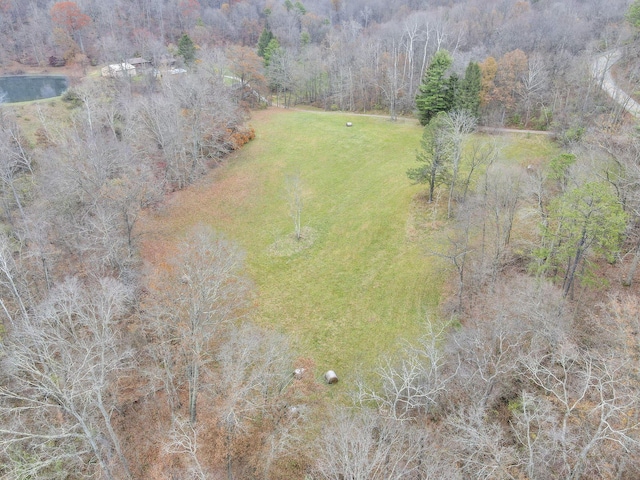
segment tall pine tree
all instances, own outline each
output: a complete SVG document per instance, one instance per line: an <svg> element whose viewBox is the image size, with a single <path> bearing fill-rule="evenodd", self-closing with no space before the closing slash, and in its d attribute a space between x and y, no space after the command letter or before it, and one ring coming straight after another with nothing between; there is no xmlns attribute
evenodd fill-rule
<svg viewBox="0 0 640 480"><path fill-rule="evenodd" d="M445 98L447 107L445 111L449 111L454 108L455 108L457 101L461 84L461 81L458 75L454 72L452 72L447 80L446 85L446 94Z"/></svg>
<svg viewBox="0 0 640 480"><path fill-rule="evenodd" d="M274 54L279 51L281 47L277 39L277 38L273 37L265 49L263 54L264 62L264 66L267 67L270 65L271 59Z"/></svg>
<svg viewBox="0 0 640 480"><path fill-rule="evenodd" d="M450 83L449 79L445 77L447 70L451 67L453 60L448 51L444 50L440 50L435 53L429 66L425 72L423 80L416 98L416 104L419 114L420 123L425 126L438 112L447 111L451 108Z"/></svg>
<svg viewBox="0 0 640 480"><path fill-rule="evenodd" d="M183 57L184 61L186 65L190 65L195 59L196 49L195 45L190 37L186 33L179 39L178 46L178 54Z"/></svg>
<svg viewBox="0 0 640 480"><path fill-rule="evenodd" d="M477 118L479 115L479 110L481 97L482 81L482 74L478 63L474 62L470 62L467 67L464 78L460 83L456 93L455 108L468 111L472 115Z"/></svg>
<svg viewBox="0 0 640 480"><path fill-rule="evenodd" d="M263 30L259 38L258 43L258 49L257 54L261 57L265 58L265 52L269 44L274 37L273 33L267 25Z"/></svg>

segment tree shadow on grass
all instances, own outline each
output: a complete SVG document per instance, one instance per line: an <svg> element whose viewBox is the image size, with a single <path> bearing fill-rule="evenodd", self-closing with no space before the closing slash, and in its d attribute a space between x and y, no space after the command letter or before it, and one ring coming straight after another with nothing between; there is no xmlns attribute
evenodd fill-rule
<svg viewBox="0 0 640 480"><path fill-rule="evenodd" d="M317 237L317 232L311 227L306 226L301 228L301 235L299 239L297 239L295 234L291 233L279 238L272 244L268 248L269 255L276 257L288 257L296 254L312 246Z"/></svg>

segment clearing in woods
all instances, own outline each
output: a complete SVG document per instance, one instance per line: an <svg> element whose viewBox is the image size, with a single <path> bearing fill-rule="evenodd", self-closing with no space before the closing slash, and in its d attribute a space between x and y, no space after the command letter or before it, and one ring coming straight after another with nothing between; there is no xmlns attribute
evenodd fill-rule
<svg viewBox="0 0 640 480"><path fill-rule="evenodd" d="M147 215L143 223L144 238L143 255L150 263L160 264L188 229L198 223L208 224L239 244L246 252L247 273L256 285L254 320L289 335L298 354L315 359L319 373L331 368L346 380L357 365L370 367L380 354L393 351L404 340L414 339L421 334L425 308L437 305L449 267L443 260L427 253L441 249L447 238L440 232L447 206L425 206L417 197L426 187L411 185L404 172L413 165L423 128L413 122L391 123L385 119L341 114L321 115L309 112L270 109L254 113L251 123L257 134L256 139L191 188L171 195L162 211ZM287 178L296 175L301 179L303 199L301 219L303 237L298 244L294 237L294 225L289 213L286 190ZM524 143L506 155L518 158L520 149L545 151L549 139L520 136Z"/></svg>

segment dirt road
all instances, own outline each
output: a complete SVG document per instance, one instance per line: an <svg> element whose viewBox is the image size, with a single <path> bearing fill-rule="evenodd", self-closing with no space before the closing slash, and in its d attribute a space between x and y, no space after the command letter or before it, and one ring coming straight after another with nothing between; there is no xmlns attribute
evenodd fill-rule
<svg viewBox="0 0 640 480"><path fill-rule="evenodd" d="M287 110L320 114L340 114L346 116L352 115L355 117L369 117L385 119L391 121L390 115L371 114L341 111L330 111L315 109L308 109L292 107L286 107L286 108ZM553 135L553 132L536 130L527 130L507 128L483 126L478 126L475 130L491 134L504 133L526 134L543 135ZM397 117L393 122L404 122L419 123L416 117ZM285 108L285 107L271 105L272 107L281 108Z"/></svg>

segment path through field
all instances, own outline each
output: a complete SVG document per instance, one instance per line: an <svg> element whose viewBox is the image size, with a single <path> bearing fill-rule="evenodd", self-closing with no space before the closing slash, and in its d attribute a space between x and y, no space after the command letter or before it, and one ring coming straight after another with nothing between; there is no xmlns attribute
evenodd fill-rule
<svg viewBox="0 0 640 480"><path fill-rule="evenodd" d="M330 111L318 109L303 109L295 107L283 107L279 106L278 108L282 108L287 110L332 115L338 115L358 117L365 117L385 119L386 120L393 123L405 123L418 124L418 120L413 117L398 117L392 121L389 115L371 114L355 112ZM481 132L492 134L502 134L507 133L512 134L553 135L553 132L540 130L519 129L499 127L480 126L476 129Z"/></svg>

